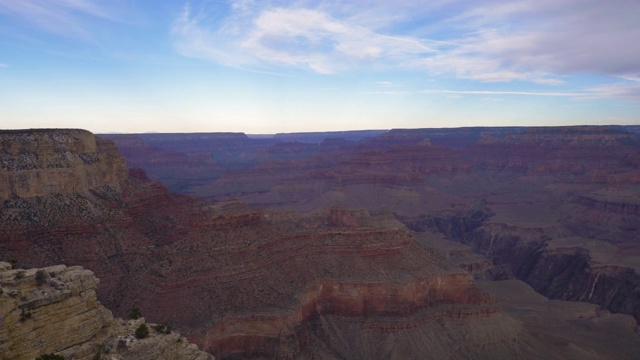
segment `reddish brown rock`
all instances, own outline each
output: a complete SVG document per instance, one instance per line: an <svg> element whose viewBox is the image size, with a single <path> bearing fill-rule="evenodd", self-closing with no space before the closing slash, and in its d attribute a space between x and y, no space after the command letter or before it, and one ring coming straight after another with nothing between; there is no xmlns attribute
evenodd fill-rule
<svg viewBox="0 0 640 360"><path fill-rule="evenodd" d="M488 263L417 241L410 229L460 241L493 260L504 277L515 276L543 284L535 289L561 298L571 292L607 306L615 303L633 307L636 285L619 280L630 273L611 258L588 261L596 252L587 241L594 239L614 247L612 254L618 254L616 239L635 230L628 228L637 215L626 204L632 203L603 190L615 187L619 193L638 191L626 182L637 174L637 147L624 136L586 129L583 141L572 141L570 133L553 134L553 129L534 131L524 146L507 139L521 130L493 131L491 137L507 140L475 144L454 140L460 147L445 147L448 130L430 143L425 131L396 131L377 142L373 140L327 146L253 144L245 135L159 135L148 138L175 153L185 140L191 144L184 154L192 160L215 140L220 156L209 153L222 169L220 177L188 183L189 189L220 201L210 204L198 198L173 194L139 170L104 178L119 180L60 190L44 176L38 188L50 191L4 199L0 213L0 257L23 264L44 265L58 263L85 265L103 279L98 297L120 315L137 306L153 322L170 322L196 342L222 357L343 358L512 358L544 352L545 359L558 355L530 337L519 324L500 312L494 298L476 286L471 276L458 267L467 266L478 275ZM580 234L578 217L589 213L589 231ZM96 141L96 154L109 153L109 143ZM577 237L581 244L568 246L559 240ZM610 285L619 286L613 298L606 298ZM167 163L175 165L185 158L180 155ZM482 130L467 131L482 139ZM104 159L117 165L117 156Z"/></svg>
<svg viewBox="0 0 640 360"><path fill-rule="evenodd" d="M99 298L119 315L124 315L135 306L153 322L169 322L200 345L222 357L240 355L295 357L320 351L332 337L321 335L328 330L322 321L352 319L367 324L363 330L399 336L428 327L442 327L438 321L444 319L473 322L475 318L501 317L496 304L491 296L477 288L467 273L449 269L436 252L417 245L410 233L387 212L370 213L361 209L334 207L306 214L287 211L261 211L234 201L210 205L197 198L172 194L163 186L149 179L139 170L132 170L130 175L117 181L68 192L53 191L28 197L13 197L4 201L1 209L0 256L20 264L47 265L53 263L79 264L92 269L103 281L98 292ZM518 340L517 334L503 328L501 337ZM109 143L96 141L96 153L104 152ZM354 340L362 336L361 330L342 334ZM30 156L35 158L42 155L32 148ZM346 347L346 354L363 350ZM446 336L457 339L457 330ZM63 137L73 137L76 133L62 133Z"/></svg>

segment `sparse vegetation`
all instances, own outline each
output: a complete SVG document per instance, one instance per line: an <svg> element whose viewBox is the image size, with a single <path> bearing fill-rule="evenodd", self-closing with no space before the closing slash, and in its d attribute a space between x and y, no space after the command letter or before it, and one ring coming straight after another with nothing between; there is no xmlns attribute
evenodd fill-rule
<svg viewBox="0 0 640 360"><path fill-rule="evenodd" d="M23 322L32 317L31 311L27 309L28 310L22 309L20 316L20 321L22 321Z"/></svg>
<svg viewBox="0 0 640 360"><path fill-rule="evenodd" d="M49 276L47 272L44 270L41 269L36 272L35 280L36 279L37 286L41 286L45 284Z"/></svg>
<svg viewBox="0 0 640 360"><path fill-rule="evenodd" d="M157 332L163 334L170 334L172 330L170 325L165 323L166 324L160 324L152 325L152 328Z"/></svg>
<svg viewBox="0 0 640 360"><path fill-rule="evenodd" d="M109 354L111 349L107 344L102 344L100 345L99 345L95 354L93 358L93 360L100 360L104 358L103 354Z"/></svg>
<svg viewBox="0 0 640 360"><path fill-rule="evenodd" d="M65 360L65 357L61 355L57 355L57 354L52 353L50 354L44 354L39 356L34 360Z"/></svg>
<svg viewBox="0 0 640 360"><path fill-rule="evenodd" d="M128 318L132 320L136 320L140 318L142 316L139 309L137 308L132 308L129 313Z"/></svg>
<svg viewBox="0 0 640 360"><path fill-rule="evenodd" d="M148 337L149 333L149 329L147 325L143 323L136 329L135 334L136 338L141 339Z"/></svg>
<svg viewBox="0 0 640 360"><path fill-rule="evenodd" d="M20 270L15 273L14 278L15 280L19 280L25 277L26 271L22 270Z"/></svg>

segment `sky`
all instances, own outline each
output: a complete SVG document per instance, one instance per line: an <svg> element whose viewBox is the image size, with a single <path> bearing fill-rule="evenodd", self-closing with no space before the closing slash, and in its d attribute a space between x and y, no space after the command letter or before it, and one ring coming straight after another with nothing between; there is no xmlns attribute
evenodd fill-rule
<svg viewBox="0 0 640 360"><path fill-rule="evenodd" d="M84 128L96 133L183 132L243 132L251 134L372 129L484 126L540 126L592 124L640 125L640 0L355 0L349 1L185 0L0 0L0 129L43 128Z"/></svg>

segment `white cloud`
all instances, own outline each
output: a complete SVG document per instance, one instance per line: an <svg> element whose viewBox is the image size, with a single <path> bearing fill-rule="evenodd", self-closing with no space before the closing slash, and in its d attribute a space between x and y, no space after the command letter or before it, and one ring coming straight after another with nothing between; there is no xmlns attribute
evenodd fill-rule
<svg viewBox="0 0 640 360"><path fill-rule="evenodd" d="M457 45L433 58L427 60L425 65L433 72L453 72L459 77L485 81L502 81L525 80L543 84L560 84L558 76L588 73L593 73L616 76L640 76L640 47L637 41L640 36L640 22L636 21L640 5L636 2L606 2L595 0L530 0L493 3L482 2L443 22L443 26L455 27L461 31L459 36L449 39Z"/></svg>
<svg viewBox="0 0 640 360"><path fill-rule="evenodd" d="M640 101L640 82L627 82L623 83L615 83L596 86L588 88L582 91L506 91L482 90L459 90L437 89L430 89L422 90L421 93L428 94L443 94L448 95L452 94L459 95L475 95L484 96L488 98L492 95L535 96L550 97L566 97L578 100L613 99L625 99L629 100Z"/></svg>
<svg viewBox="0 0 640 360"><path fill-rule="evenodd" d="M302 8L267 7L257 10L246 1L232 3L233 14L215 26L209 24L209 15L202 11L195 14L189 6L185 6L181 15L174 24L172 31L176 50L183 55L211 60L232 66L242 66L263 64L308 69L318 73L329 74L361 66L384 67L396 67L416 61L426 54L435 53L434 49L416 38L383 34L344 19L338 19L320 9Z"/></svg>
<svg viewBox="0 0 640 360"><path fill-rule="evenodd" d="M111 21L115 21L116 17L97 1L91 0L0 0L0 13L7 14L24 20L32 25L45 31L61 35L87 39L91 37L91 32L87 29L90 25L82 18L86 16L95 19L102 19Z"/></svg>
<svg viewBox="0 0 640 360"><path fill-rule="evenodd" d="M372 95L409 95L413 94L413 92L407 91L372 91L368 92L361 92L357 94Z"/></svg>
<svg viewBox="0 0 640 360"><path fill-rule="evenodd" d="M636 101L640 101L640 82L627 82L623 83L618 83L601 85L590 88L586 90L590 93L587 98L606 98L623 99Z"/></svg>
<svg viewBox="0 0 640 360"><path fill-rule="evenodd" d="M496 91L474 90L469 91L459 90L449 90L430 89L420 91L426 94L447 94L470 95L480 95L484 96L489 95L512 95L535 96L567 97L577 97L586 96L589 94L582 92L554 92L532 91Z"/></svg>
<svg viewBox="0 0 640 360"><path fill-rule="evenodd" d="M639 5L635 2L605 2L598 0L483 0L442 0L426 2L417 0L386 2L367 0L348 2L333 0L318 1L304 0L291 1L275 0L268 1L236 0L229 3L228 13L212 13L206 2L193 11L188 5L174 23L172 33L176 50L182 55L206 59L227 65L254 68L294 68L329 74L343 71L399 68L413 70L433 76L450 76L484 82L526 81L542 85L561 85L572 75L589 73L628 78L640 78L640 24L637 20Z"/></svg>
<svg viewBox="0 0 640 360"><path fill-rule="evenodd" d="M369 63L382 66L386 64L397 66L403 62L435 51L431 48L412 38L379 34L369 29L335 19L318 10L298 9L284 9L281 8L263 12L255 21L254 26L241 46L260 58L269 62L308 68L320 73L331 73L354 66Z"/></svg>

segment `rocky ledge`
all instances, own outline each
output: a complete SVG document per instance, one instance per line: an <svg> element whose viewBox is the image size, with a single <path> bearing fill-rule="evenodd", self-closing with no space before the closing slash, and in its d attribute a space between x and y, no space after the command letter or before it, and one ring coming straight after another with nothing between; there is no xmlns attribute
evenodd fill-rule
<svg viewBox="0 0 640 360"><path fill-rule="evenodd" d="M16 197L24 198L54 194L64 194L82 192L101 186L114 183L126 179L127 173L124 159L118 155L117 149L113 142L98 138L86 130L72 129L43 129L39 130L0 131L0 201Z"/></svg>
<svg viewBox="0 0 640 360"><path fill-rule="evenodd" d="M69 359L191 359L197 360L214 359L211 355L200 351L195 345L189 343L177 333L171 331L168 326L146 325L144 318L133 320L114 319L111 312L97 301L95 290L99 280L90 271L78 266L68 267L61 265L25 270L12 268L9 263L0 262L0 352L4 359L31 359L44 354L55 353ZM147 328L147 334L141 329Z"/></svg>

